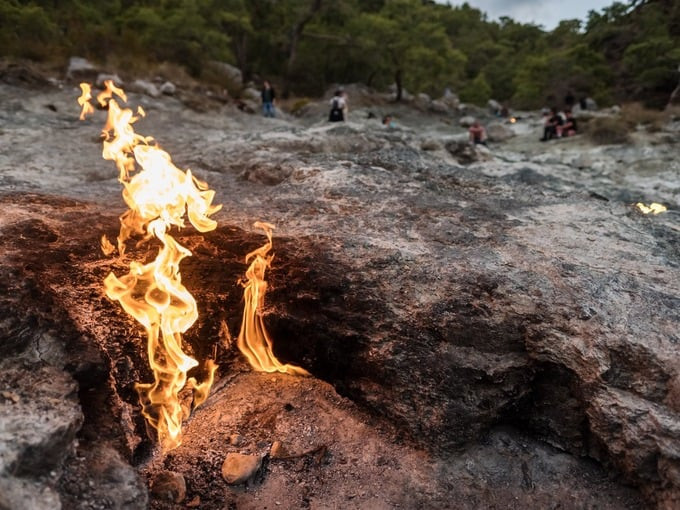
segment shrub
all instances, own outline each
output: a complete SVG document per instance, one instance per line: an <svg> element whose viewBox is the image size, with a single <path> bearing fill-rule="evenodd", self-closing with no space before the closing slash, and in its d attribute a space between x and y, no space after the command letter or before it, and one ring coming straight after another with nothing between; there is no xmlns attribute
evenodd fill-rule
<svg viewBox="0 0 680 510"><path fill-rule="evenodd" d="M597 117L590 120L585 127L585 131L589 138L595 143L600 145L621 144L630 142L629 133L629 127L620 117Z"/></svg>
<svg viewBox="0 0 680 510"><path fill-rule="evenodd" d="M646 127L650 131L659 131L668 120L669 116L667 112L645 108L641 103L630 103L622 106L621 113L621 118L630 128L634 129L639 125Z"/></svg>

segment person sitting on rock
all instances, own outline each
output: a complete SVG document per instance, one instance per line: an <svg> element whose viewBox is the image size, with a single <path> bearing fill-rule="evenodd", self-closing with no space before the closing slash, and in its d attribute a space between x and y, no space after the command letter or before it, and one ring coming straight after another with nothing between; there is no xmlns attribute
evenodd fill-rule
<svg viewBox="0 0 680 510"><path fill-rule="evenodd" d="M576 120L573 116L571 110L566 110L565 113L566 118L564 124L556 127L558 137L565 136L572 136L576 134L577 130L577 125Z"/></svg>
<svg viewBox="0 0 680 510"><path fill-rule="evenodd" d="M558 133L557 128L563 124L563 118L558 114L557 108L554 107L550 109L550 115L546 119L544 127L544 131L543 136L539 141L546 141L556 137Z"/></svg>
<svg viewBox="0 0 680 510"><path fill-rule="evenodd" d="M469 128L469 139L470 143L477 145L478 144L486 145L487 136L485 128L482 126L478 120L475 120Z"/></svg>
<svg viewBox="0 0 680 510"><path fill-rule="evenodd" d="M385 115L382 120L382 122L383 126L387 128L392 129L396 127L396 125L391 115Z"/></svg>

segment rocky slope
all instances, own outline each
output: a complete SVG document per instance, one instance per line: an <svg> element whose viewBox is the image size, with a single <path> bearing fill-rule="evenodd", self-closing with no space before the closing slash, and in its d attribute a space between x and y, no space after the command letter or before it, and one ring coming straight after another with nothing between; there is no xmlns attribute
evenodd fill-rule
<svg viewBox="0 0 680 510"><path fill-rule="evenodd" d="M84 122L77 121L76 87L38 89L0 85L0 151L2 308L1 345L4 366L0 390L0 451L1 507L14 508L30 493L40 508L118 508L181 508L192 502L203 508L382 508L593 508L674 508L680 502L678 360L680 285L678 207L680 201L675 124L657 133L638 132L629 146L591 146L584 137L539 144L540 119L526 114L515 124L502 126L512 137L478 153L460 145L466 136L456 116L378 102L351 111L347 124L327 125L323 105L308 107L304 118L264 119L215 102L209 112L196 113L174 98L131 95L130 104L142 104L148 114L136 130L155 137L182 169L188 167L217 191L216 201L223 204L218 231L200 236L187 228L182 239L194 252L182 273L203 313L189 341L200 358L218 344L219 382L204 409L198 410L187 427L185 445L161 458L145 435L132 383L148 376L138 327L101 294L100 282L109 270L121 271L126 262L103 257L96 247L102 231L114 238L123 204L113 165L101 159L99 137L104 111ZM314 374L312 379L251 375L220 329L222 321L233 335L239 330L242 257L263 240L250 226L257 219L277 224L266 317L280 358L300 364ZM228 452L250 453L266 460L246 489L230 488L220 478L220 466ZM183 502L145 491L163 469L182 474L187 481ZM664 202L671 210L662 216L644 216L632 206L637 200ZM14 416L53 423L24 440ZM276 439L296 453L317 449L316 453L278 461L269 450ZM385 130L377 119L393 113L398 127ZM243 443L230 444L232 434L241 434ZM44 378L61 382L44 388Z"/></svg>

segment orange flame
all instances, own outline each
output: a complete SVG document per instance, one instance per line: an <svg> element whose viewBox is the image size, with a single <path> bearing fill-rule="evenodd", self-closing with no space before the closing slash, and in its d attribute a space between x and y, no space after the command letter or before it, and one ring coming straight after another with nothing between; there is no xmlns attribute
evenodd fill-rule
<svg viewBox="0 0 680 510"><path fill-rule="evenodd" d="M189 169L184 172L173 165L169 154L150 143L153 139L135 134L132 125L137 119L129 109L120 109L113 94L126 101L125 93L107 80L105 89L96 99L108 108L103 154L104 159L113 160L119 169L119 180L124 186L123 197L129 208L122 216L118 244L119 254L124 255L125 241L135 234L144 235L144 241L155 237L162 245L155 260L146 265L132 260L128 274L118 278L111 272L104 281L106 296L119 301L124 310L146 328L149 363L154 374L154 383L137 383L143 415L156 430L159 442L165 451L180 446L182 420L187 417L179 401L179 393L185 386L194 391L194 408L206 399L217 367L210 359L206 364L208 379L199 385L194 378L187 379L187 372L198 365L197 361L183 352L181 335L192 326L198 316L196 301L181 282L179 263L192 253L176 241L168 232L172 226L184 227L184 213L197 230L204 232L215 229L217 223L208 217L222 207L211 205L215 192L207 189L207 185L193 177ZM89 87L82 87L84 102L89 100ZM83 112L89 111L83 104Z"/></svg>
<svg viewBox="0 0 680 510"><path fill-rule="evenodd" d="M257 222L253 225L264 230L268 240L265 245L247 254L245 259L246 263L252 258L252 262L246 272L246 281L244 285L244 297L245 303L241 329L237 341L238 347L246 357L253 368L258 371L287 373L293 375L310 375L303 369L293 365L280 363L273 353L273 343L267 331L263 321L262 312L267 286L265 279L265 270L270 267L273 256L268 254L272 247L272 230L274 226L268 223Z"/></svg>
<svg viewBox="0 0 680 510"><path fill-rule="evenodd" d="M637 203L636 206L642 213L647 214L652 214L656 215L667 211L667 207L661 204L652 202L649 206L642 203Z"/></svg>

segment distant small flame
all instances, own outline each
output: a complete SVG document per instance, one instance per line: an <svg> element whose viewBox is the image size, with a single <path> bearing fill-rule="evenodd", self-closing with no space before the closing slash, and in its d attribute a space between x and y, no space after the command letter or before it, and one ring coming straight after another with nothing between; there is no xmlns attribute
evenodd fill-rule
<svg viewBox="0 0 680 510"><path fill-rule="evenodd" d="M119 180L124 186L123 197L129 208L122 216L118 244L119 255L124 254L126 240L136 234L144 236L144 240L156 239L162 243L157 257L151 263L131 262L129 273L119 278L111 272L104 281L106 296L119 301L123 309L143 325L147 334L147 351L155 382L136 385L142 407L142 413L157 432L159 442L165 451L180 446L182 422L187 413L179 402L179 392L186 387L194 391L194 408L206 399L217 367L211 359L206 362L207 380L199 384L194 377L187 380L187 372L198 365L197 361L182 351L182 334L190 328L198 317L196 302L180 280L179 264L183 258L191 255L190 251L178 243L168 232L172 226L179 228L185 227L184 214L199 232L213 230L217 223L208 217L222 207L211 205L215 192L207 189L207 185L193 177L189 169L185 173L173 165L170 156L158 147L150 144L153 138L140 136L134 132L132 125L137 119L129 109L121 109L113 96L126 100L124 92L107 80L105 90L97 96L98 103L108 106L108 116L104 130L103 157L116 163L119 170ZM85 114L93 110L85 105L91 97L88 84L82 84L83 94L79 100ZM105 252L114 248L104 236L101 247Z"/></svg>
<svg viewBox="0 0 680 510"><path fill-rule="evenodd" d="M262 312L267 286L265 279L265 270L270 267L273 256L268 254L272 247L272 230L274 226L268 223L256 222L253 227L264 229L268 240L266 244L246 255L246 263L252 259L252 262L246 272L246 281L244 285L244 296L245 304L241 328L237 341L238 347L246 357L253 368L258 371L287 373L294 375L310 375L305 369L289 364L281 364L273 353L273 343L267 331L263 321Z"/></svg>
<svg viewBox="0 0 680 510"><path fill-rule="evenodd" d="M652 214L656 215L667 211L667 207L661 204L657 203L652 203L648 206L642 203L637 203L636 206L642 213L647 214Z"/></svg>
<svg viewBox="0 0 680 510"><path fill-rule="evenodd" d="M510 123L514 123L518 120L514 117L511 117L509 120Z"/></svg>
<svg viewBox="0 0 680 510"><path fill-rule="evenodd" d="M106 256L111 255L115 250L115 248L105 235L102 235L100 243L102 251Z"/></svg>
<svg viewBox="0 0 680 510"><path fill-rule="evenodd" d="M79 119L84 120L87 115L94 112L94 107L90 104L91 94L91 88L89 84L85 83L81 83L80 86L82 92L80 97L77 100L82 109Z"/></svg>

